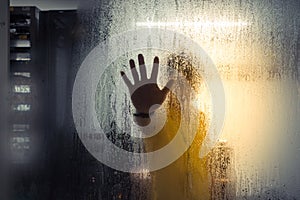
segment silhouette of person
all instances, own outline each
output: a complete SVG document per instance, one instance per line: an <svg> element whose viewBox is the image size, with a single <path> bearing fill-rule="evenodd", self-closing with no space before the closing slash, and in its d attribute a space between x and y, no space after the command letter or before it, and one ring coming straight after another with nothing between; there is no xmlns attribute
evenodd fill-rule
<svg viewBox="0 0 300 200"><path fill-rule="evenodd" d="M202 200L209 199L209 188L207 162L207 156L203 158L199 158L199 153L201 145L205 137L206 131L206 121L204 113L200 112L199 124L196 135L189 149L178 159L169 165L156 171L151 172L152 182L152 186L149 199L165 200L168 199L178 199L182 200L193 199L200 199ZM136 123L141 126L146 126L151 122L150 115L156 110L150 110L151 106L155 104L161 104L167 100L167 120L162 130L154 136L143 140L144 145L147 152L154 151L164 146L170 142L175 135L178 129L180 121L180 104L177 98L169 89L173 86L174 80L170 80L161 90L157 83L159 67L159 57L154 57L152 73L150 78L156 83L142 85L132 92L133 87L148 78L147 77L143 55L139 53L138 58L139 65L140 79L133 59L129 61L134 83L131 83L126 74L121 70L121 75L124 81L131 93L131 100L137 112L134 114ZM195 69L189 61L184 55L174 55L169 56L168 65L186 78L193 88L198 88L201 81ZM180 90L185 90L185 88L177 88ZM186 92L181 93L186 95Z"/></svg>

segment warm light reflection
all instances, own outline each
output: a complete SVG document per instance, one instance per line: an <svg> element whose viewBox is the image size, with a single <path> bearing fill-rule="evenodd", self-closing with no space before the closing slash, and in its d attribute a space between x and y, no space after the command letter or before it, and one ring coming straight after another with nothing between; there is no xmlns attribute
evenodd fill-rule
<svg viewBox="0 0 300 200"><path fill-rule="evenodd" d="M138 173L133 174L133 177L139 180L141 179L143 180L150 179L150 171L147 169L144 168L139 170L141 171Z"/></svg>
<svg viewBox="0 0 300 200"><path fill-rule="evenodd" d="M206 85L204 83L203 85L200 89L201 92L198 93L194 99L193 98L192 104L194 107L195 108L200 111L203 112L208 115L207 118L210 119L211 117L210 115L212 111L212 103L210 93Z"/></svg>

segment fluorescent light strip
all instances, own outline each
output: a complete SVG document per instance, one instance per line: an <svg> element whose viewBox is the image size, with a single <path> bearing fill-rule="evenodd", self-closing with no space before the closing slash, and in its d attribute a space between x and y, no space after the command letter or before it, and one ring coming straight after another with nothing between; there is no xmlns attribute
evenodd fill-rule
<svg viewBox="0 0 300 200"><path fill-rule="evenodd" d="M229 21L219 21L211 22L213 21L197 22L153 22L150 21L146 22L138 22L137 21L136 26L149 27L238 27L247 26L248 24L247 22L243 22L241 21L237 22Z"/></svg>

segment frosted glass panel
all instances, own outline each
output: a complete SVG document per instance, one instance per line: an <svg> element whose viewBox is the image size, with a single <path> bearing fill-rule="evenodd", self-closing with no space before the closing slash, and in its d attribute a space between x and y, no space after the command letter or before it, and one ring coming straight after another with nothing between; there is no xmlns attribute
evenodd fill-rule
<svg viewBox="0 0 300 200"><path fill-rule="evenodd" d="M298 170L300 163L299 151L300 147L299 121L300 117L299 80L299 26L300 22L299 1L294 0L284 1L246 1L242 0L208 1L150 1L100 2L91 0L87 3L82 1L79 11L81 25L80 30L86 34L78 46L78 63L82 62L91 49L103 41L109 42L115 35L143 29L150 31L156 29L167 30L182 34L196 43L203 49L215 65L221 78L226 98L224 102L226 109L226 116L221 135L204 159L188 151L186 159L180 171L164 170L156 172L149 172L150 181L145 186L150 198L165 199L173 197L171 193L178 198L193 199L300 199L300 177ZM144 42L148 49L128 49L129 45L120 44L116 49L127 49L127 53L115 58L102 77L96 81L97 87L95 94L97 119L109 139L117 146L129 151L138 152L148 151L144 141L128 136L134 131L133 122L129 119L136 111L120 75L122 69L133 82L129 69L129 59L135 59L136 64L138 54L142 53L148 65L146 69L150 75L154 56L159 56L162 66L159 72L159 84L162 88L171 76L171 69L190 78L189 82L196 94L202 98L200 102L183 92L181 96L194 105L196 110L205 116L203 124L209 127L215 125L211 123L213 114L211 97L203 76L206 72L200 65L190 49L182 48L173 49L177 40L167 49L153 49L153 41L149 39ZM181 173L185 173L182 190L162 188L163 185L174 186L166 180L167 174L176 182ZM203 171L204 180L199 184L196 180ZM171 96L166 102L173 106ZM84 124L87 119L83 116L80 123ZM133 38L132 43L139 42ZM87 4L94 4L93 8ZM137 176L132 176L135 181ZM206 195L205 190L210 191Z"/></svg>

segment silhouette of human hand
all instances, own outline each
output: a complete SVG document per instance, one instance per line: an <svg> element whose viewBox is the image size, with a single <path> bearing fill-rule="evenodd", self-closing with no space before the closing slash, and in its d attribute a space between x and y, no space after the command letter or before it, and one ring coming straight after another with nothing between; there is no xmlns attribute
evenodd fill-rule
<svg viewBox="0 0 300 200"><path fill-rule="evenodd" d="M161 105L164 101L172 86L175 80L170 80L163 89L160 89L157 84L158 73L159 69L159 58L157 57L154 58L152 73L149 79L147 77L146 69L143 55L139 53L138 58L140 74L140 79L137 71L134 60L131 59L129 62L132 74L134 80L134 84L132 84L126 75L122 70L121 75L131 94L131 99L133 104L136 109L137 114L134 116L140 116L144 118L149 118L150 108L156 104Z"/></svg>

